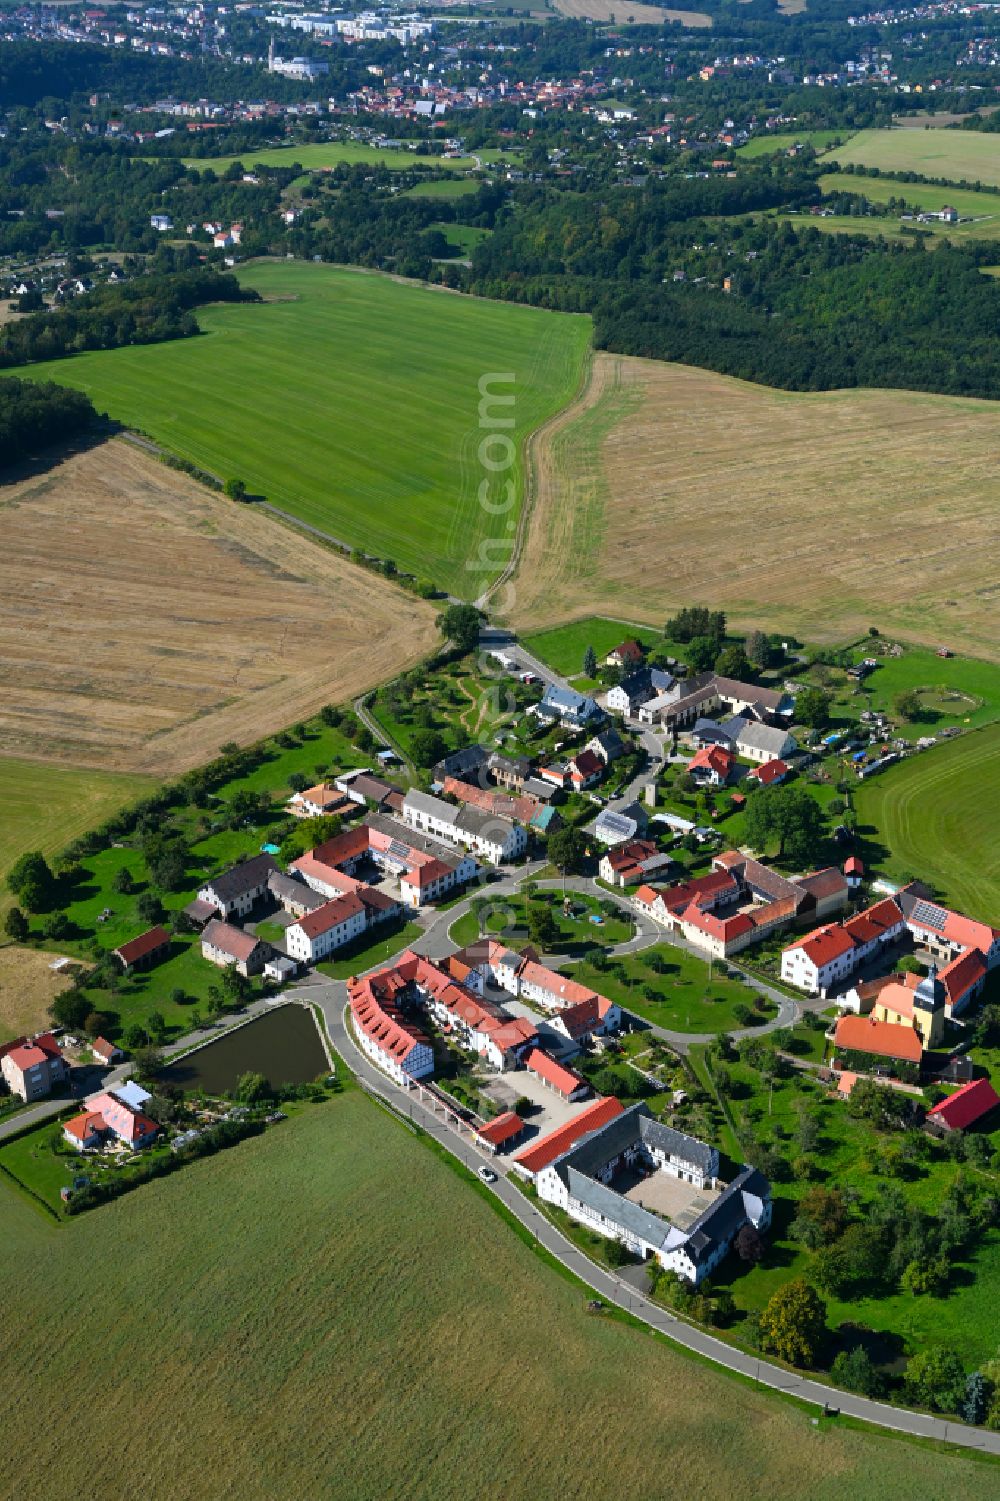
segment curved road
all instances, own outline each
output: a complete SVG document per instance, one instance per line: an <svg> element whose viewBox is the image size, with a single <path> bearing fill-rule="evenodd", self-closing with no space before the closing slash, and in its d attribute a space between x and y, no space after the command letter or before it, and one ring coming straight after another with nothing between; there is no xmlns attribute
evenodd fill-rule
<svg viewBox="0 0 1000 1501"><path fill-rule="evenodd" d="M874 1425L1000 1456L1000 1434L863 1398L823 1384L731 1346L702 1330L689 1325L592 1261L576 1248L509 1179L505 1164L497 1158L490 1163L499 1176L491 1190L545 1248L604 1300L621 1308L680 1345L766 1386L822 1408L827 1407ZM475 1172L485 1161L475 1148L440 1120L411 1093L395 1085L369 1062L355 1045L344 1023L345 987L337 982L322 986L325 996L318 995L319 987L309 987L308 998L321 1006L333 1044L342 1059L364 1085L441 1142L464 1165Z"/></svg>

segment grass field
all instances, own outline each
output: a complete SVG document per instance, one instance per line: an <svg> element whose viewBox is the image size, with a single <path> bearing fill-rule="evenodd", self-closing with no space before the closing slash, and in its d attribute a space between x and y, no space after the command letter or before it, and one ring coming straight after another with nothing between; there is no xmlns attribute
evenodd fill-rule
<svg viewBox="0 0 1000 1501"><path fill-rule="evenodd" d="M567 625L536 633L523 638L523 646L556 672L566 676L576 676L581 672L582 662L588 646L593 648L599 664L616 647L627 639L634 639L651 648L663 645L663 637L648 628L639 629L622 621L600 617L587 617Z"/></svg>
<svg viewBox="0 0 1000 1501"><path fill-rule="evenodd" d="M439 230L451 244L458 247L463 257L468 258L478 244L491 235L492 231L486 228L440 221L432 224L429 228Z"/></svg>
<svg viewBox="0 0 1000 1501"><path fill-rule="evenodd" d="M891 199L902 199L919 209L937 211L950 205L963 217L1000 215L1000 193L918 184L903 183L884 178L834 172L823 174L819 179L821 190L828 195L840 192L861 194L874 202L887 202ZM954 231L954 226L943 225L942 229Z"/></svg>
<svg viewBox="0 0 1000 1501"><path fill-rule="evenodd" d="M797 229L813 228L825 233L849 233L913 244L916 238L923 238L929 248L934 248L946 238L958 241L965 239L1000 239L1000 214L970 222L951 225L936 221L922 223L874 216L791 214L776 215Z"/></svg>
<svg viewBox="0 0 1000 1501"><path fill-rule="evenodd" d="M421 156L409 149L382 149L361 143L345 142L321 143L249 150L245 152L217 157L184 158L184 165L202 171L210 168L217 173L222 174L235 162L241 162L249 171L255 166L286 167L297 163L307 170L330 169L342 163L351 165L368 164L394 170L419 170L422 166L461 172L473 168L475 164L471 157L447 158L440 156Z"/></svg>
<svg viewBox="0 0 1000 1501"><path fill-rule="evenodd" d="M578 615L623 612L657 626L676 606L693 600L726 609L733 623L785 629L816 642L857 638L872 624L908 640L996 659L1000 629L992 563L995 516L994 456L1000 437L1000 411L994 403L905 392L854 390L812 394L780 392L701 370L597 353L588 390L533 444L535 500L514 585L513 623L526 632ZM745 497L753 516L734 508L734 497Z"/></svg>
<svg viewBox="0 0 1000 1501"><path fill-rule="evenodd" d="M1000 726L993 725L916 757L861 786L853 797L863 838L884 851L878 867L891 878L917 876L936 888L941 897L970 915L1000 926Z"/></svg>
<svg viewBox="0 0 1000 1501"><path fill-rule="evenodd" d="M455 177L450 179L437 179L419 183L403 191L402 197L456 198L476 194L481 184L475 179L464 177Z"/></svg>
<svg viewBox="0 0 1000 1501"><path fill-rule="evenodd" d="M566 973L643 1018L668 1029L694 1034L727 1031L745 1025L734 1015L734 1007L752 1004L757 993L738 980L728 979L721 964L708 965L707 960L675 945L665 943L613 961L609 971L598 970L586 962L567 968ZM774 1015L774 1006L758 1013L762 1022ZM662 974L650 966L650 959L664 961Z"/></svg>
<svg viewBox="0 0 1000 1501"><path fill-rule="evenodd" d="M271 301L266 305L224 305L198 311L205 337L88 354L30 368L32 376L80 386L117 419L143 429L165 447L223 476L240 475L250 488L301 519L466 597L475 597L506 563L522 487L521 463L503 468L528 433L568 402L579 388L590 331L590 319L462 297L374 275L309 264L257 263L240 274ZM485 417L495 425L480 427L480 382L494 398L514 396L512 409L492 404ZM478 499L482 481L488 484L493 514ZM493 430L513 413L513 430ZM511 480L514 504L504 509Z"/></svg>
<svg viewBox="0 0 1000 1501"><path fill-rule="evenodd" d="M232 504L122 440L79 453L47 473L7 486L0 494L5 530L5 582L0 622L0 751L123 770L170 774L210 760L226 740L250 741L313 713L325 702L346 700L428 651L435 639L434 608L251 507ZM155 402L152 365L146 395Z"/></svg>
<svg viewBox="0 0 1000 1501"><path fill-rule="evenodd" d="M144 1493L158 1501L270 1501L276 1494L358 1501L434 1496L440 1501L497 1494L507 1501L544 1501L576 1494L600 1501L621 1497L792 1495L827 1501L852 1493L871 1501L915 1501L945 1494L986 1501L997 1491L994 1467L825 1422L690 1359L618 1319L588 1317L585 1292L555 1270L491 1211L485 1196L354 1090L326 1105L58 1228L1 1183L4 1242L0 1279L18 1378L2 1384L0 1419L9 1434L44 1427L45 1445L12 1444L4 1466L10 1492L67 1501L82 1494L120 1495L131 1486L141 1454ZM144 1382L160 1386L163 1399L143 1403L140 1440L136 1437L136 1381L121 1376L141 1345ZM613 1371L617 1406L637 1420L609 1427L592 1420Z"/></svg>
<svg viewBox="0 0 1000 1501"><path fill-rule="evenodd" d="M686 28L709 28L712 24L710 14L694 10L669 9L646 3L631 4L628 0L553 0L554 8L562 14L571 18L618 24L655 25L676 21Z"/></svg>
<svg viewBox="0 0 1000 1501"><path fill-rule="evenodd" d="M102 821L113 812L142 795L153 783L147 778L116 773L60 767L0 756L0 884L18 857L27 850L39 849L47 856L53 856L73 840ZM4 886L0 886L0 911L11 904Z"/></svg>
<svg viewBox="0 0 1000 1501"><path fill-rule="evenodd" d="M849 129L821 129L798 132L770 132L756 136L739 148L737 154L750 159L792 149L798 145L810 145L819 153L832 147L835 142L843 142L851 137Z"/></svg>
<svg viewBox="0 0 1000 1501"><path fill-rule="evenodd" d="M995 136L984 133L949 130L865 129L852 137L848 143L831 154L831 160L889 171L911 171L930 177L940 177L957 182L1000 184L1000 154ZM900 192L907 185L899 184Z"/></svg>

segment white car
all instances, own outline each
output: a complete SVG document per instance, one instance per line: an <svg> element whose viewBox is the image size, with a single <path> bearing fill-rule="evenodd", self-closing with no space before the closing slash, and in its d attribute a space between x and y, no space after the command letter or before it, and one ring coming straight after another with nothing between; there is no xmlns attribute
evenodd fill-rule
<svg viewBox="0 0 1000 1501"><path fill-rule="evenodd" d="M497 1173L486 1165L481 1165L478 1169L478 1176L484 1183L491 1184L496 1182L498 1178Z"/></svg>

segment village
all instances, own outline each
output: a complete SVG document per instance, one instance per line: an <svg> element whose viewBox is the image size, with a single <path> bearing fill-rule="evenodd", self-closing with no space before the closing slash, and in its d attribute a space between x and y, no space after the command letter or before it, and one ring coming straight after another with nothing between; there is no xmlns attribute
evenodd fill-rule
<svg viewBox="0 0 1000 1501"><path fill-rule="evenodd" d="M554 1214L621 1254L701 1288L735 1250L755 1257L772 1220L772 1186L762 1168L723 1149L724 1115L698 1090L685 1031L660 1024L654 974L663 970L714 976L735 996L730 1040L739 1053L769 1042L844 1109L859 1081L899 1094L932 1141L988 1124L1000 1098L969 1056L980 1000L1000 957L1000 930L939 905L926 885L870 879L858 855L798 872L724 844L715 797L726 796L736 811L796 785L832 738L855 778L917 748L892 738L888 716L864 711L869 746L859 758L844 733L829 737L797 721L798 684L772 686L648 661L648 648L628 637L588 668L595 688L582 693L512 641L486 640L483 661L519 687L520 705L489 744L473 742L439 756L420 787L391 780L395 751L306 787L298 776L285 809L302 851L282 859L289 842L270 843L203 880L177 914L204 966L220 971L251 1015L310 1004L401 1098L421 1100L476 1150L484 1183L508 1175ZM60 1112L63 1143L83 1164L61 1197L89 1192L86 1161L132 1163L144 1153L182 1150L198 1136L199 1119L158 1121L155 1078L137 1083L123 1047L101 1035L82 1042L57 1028L0 1048L0 1071L12 1097ZM163 921L118 943L111 955L124 980L150 979L170 964L175 935ZM664 782L683 776L705 821L662 811ZM64 1093L78 1064L102 1071L74 1116L65 1114ZM224 1101L207 1103L201 1129L229 1118ZM851 669L857 683L878 670L875 657ZM804 1045L816 1062L795 1060Z"/></svg>

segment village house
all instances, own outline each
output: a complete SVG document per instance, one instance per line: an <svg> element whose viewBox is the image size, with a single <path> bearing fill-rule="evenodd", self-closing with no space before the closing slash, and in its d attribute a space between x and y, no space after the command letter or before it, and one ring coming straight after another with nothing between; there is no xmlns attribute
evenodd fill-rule
<svg viewBox="0 0 1000 1501"><path fill-rule="evenodd" d="M789 773L790 768L781 758L775 758L756 766L747 773L749 779L756 782L762 787L778 785L785 781Z"/></svg>
<svg viewBox="0 0 1000 1501"><path fill-rule="evenodd" d="M624 1112L624 1107L615 1096L599 1097L585 1106L569 1120L550 1132L535 1139L518 1153L511 1165L514 1171L530 1181L535 1181L544 1168L568 1151L578 1141L588 1134L605 1126Z"/></svg>
<svg viewBox="0 0 1000 1501"><path fill-rule="evenodd" d="M531 759L526 756L508 756L493 752L488 759L488 769L495 783L500 786L520 793L531 774Z"/></svg>
<svg viewBox="0 0 1000 1501"><path fill-rule="evenodd" d="M205 883L198 891L199 900L211 905L222 918L247 916L267 892L269 876L280 869L273 857L267 854L260 854L236 865Z"/></svg>
<svg viewBox="0 0 1000 1501"><path fill-rule="evenodd" d="M655 843L647 839L632 839L606 850L599 862L598 872L601 879L609 885L625 888L654 880L659 875L664 877L675 864L671 856L659 852Z"/></svg>
<svg viewBox="0 0 1000 1501"><path fill-rule="evenodd" d="M90 1044L92 1054L103 1064L109 1066L122 1060L124 1055L121 1049L103 1037L96 1037Z"/></svg>
<svg viewBox="0 0 1000 1501"><path fill-rule="evenodd" d="M18 1096L27 1103L46 1097L69 1078L69 1068L58 1044L50 1032L30 1037L22 1037L0 1047L0 1073L10 1092Z"/></svg>
<svg viewBox="0 0 1000 1501"><path fill-rule="evenodd" d="M356 814L358 809L351 799L337 786L325 783L321 783L314 786L295 793L287 803L287 811L295 817L306 818L337 814L344 816L352 811Z"/></svg>
<svg viewBox="0 0 1000 1501"><path fill-rule="evenodd" d="M516 859L527 850L528 838L525 829L511 820L498 815L485 813L470 804L459 808L431 794L410 790L404 799L403 818L408 826L458 845L463 845L497 865Z"/></svg>
<svg viewBox="0 0 1000 1501"><path fill-rule="evenodd" d="M880 1021L873 1016L864 1017L844 1013L837 1022L835 1032L835 1046L838 1052L860 1052L919 1066L923 1055L923 1047L919 1033L911 1026Z"/></svg>
<svg viewBox="0 0 1000 1501"><path fill-rule="evenodd" d="M366 910L357 893L347 893L338 896L311 911L305 913L285 930L285 944L288 957L303 963L314 963L359 937L367 927Z"/></svg>
<svg viewBox="0 0 1000 1501"><path fill-rule="evenodd" d="M777 760L782 761L795 752L798 744L787 730L749 720L736 736L735 747L740 756L761 765Z"/></svg>
<svg viewBox="0 0 1000 1501"><path fill-rule="evenodd" d="M600 782L605 773L606 763L592 751L585 749L569 761L567 769L570 786L575 791L581 791Z"/></svg>
<svg viewBox="0 0 1000 1501"><path fill-rule="evenodd" d="M633 639L627 639L617 646L606 656L605 665L619 668L626 672L641 668L645 660L646 650L640 643Z"/></svg>
<svg viewBox="0 0 1000 1501"><path fill-rule="evenodd" d="M616 728L610 726L598 732L585 746L585 751L594 754L607 766L611 764L625 754L627 748Z"/></svg>
<svg viewBox="0 0 1000 1501"><path fill-rule="evenodd" d="M157 926L112 950L125 972L148 968L168 954L171 938L170 932L162 926Z"/></svg>
<svg viewBox="0 0 1000 1501"><path fill-rule="evenodd" d="M680 695L670 697L663 704L656 700L642 706L639 712L639 719L651 723L659 722L677 731L694 724L700 716L721 709L765 723L772 719L790 720L794 708L794 700L786 693L722 677L714 673L705 673L683 680Z"/></svg>
<svg viewBox="0 0 1000 1501"><path fill-rule="evenodd" d="M363 1051L398 1084L431 1076L434 1070L434 1054L429 1038L402 1013L397 998L407 985L391 971L384 971L364 979L352 978L348 983L348 992L355 1035Z"/></svg>
<svg viewBox="0 0 1000 1501"><path fill-rule="evenodd" d="M159 1134L160 1128L140 1107L152 1096L131 1082L93 1097L87 1101L87 1110L66 1122L63 1128L64 1139L77 1150L94 1150L113 1140L133 1150L139 1150L151 1144Z"/></svg>
<svg viewBox="0 0 1000 1501"><path fill-rule="evenodd" d="M686 770L699 786L721 787L726 785L733 776L736 763L735 758L731 751L719 745L705 745L700 748L688 764Z"/></svg>
<svg viewBox="0 0 1000 1501"><path fill-rule="evenodd" d="M673 674L664 669L641 667L636 671L630 672L617 684L612 686L605 696L606 707L611 712L630 718L637 715L641 706L668 694L675 689L675 679Z"/></svg>
<svg viewBox="0 0 1000 1501"><path fill-rule="evenodd" d="M605 716L595 700L571 689L549 684L541 701L530 710L539 718L552 722L557 722L568 728L581 729L598 724Z"/></svg>
<svg viewBox="0 0 1000 1501"><path fill-rule="evenodd" d="M276 870L268 879L268 890L273 899L287 912L294 916L299 917L320 907L328 898L294 876Z"/></svg>
<svg viewBox="0 0 1000 1501"><path fill-rule="evenodd" d="M201 950L203 958L222 968L234 967L240 975L247 977L260 972L271 951L268 944L239 928L216 918L207 924L201 936Z"/></svg>
<svg viewBox="0 0 1000 1501"><path fill-rule="evenodd" d="M590 1085L584 1077L571 1068L560 1063L542 1048L534 1047L527 1054L524 1060L524 1067L565 1101L572 1101L585 1098L590 1092Z"/></svg>
<svg viewBox="0 0 1000 1501"><path fill-rule="evenodd" d="M966 1130L1000 1107L1000 1097L988 1079L981 1078L967 1083L946 1099L941 1101L927 1112L927 1125L944 1133Z"/></svg>

